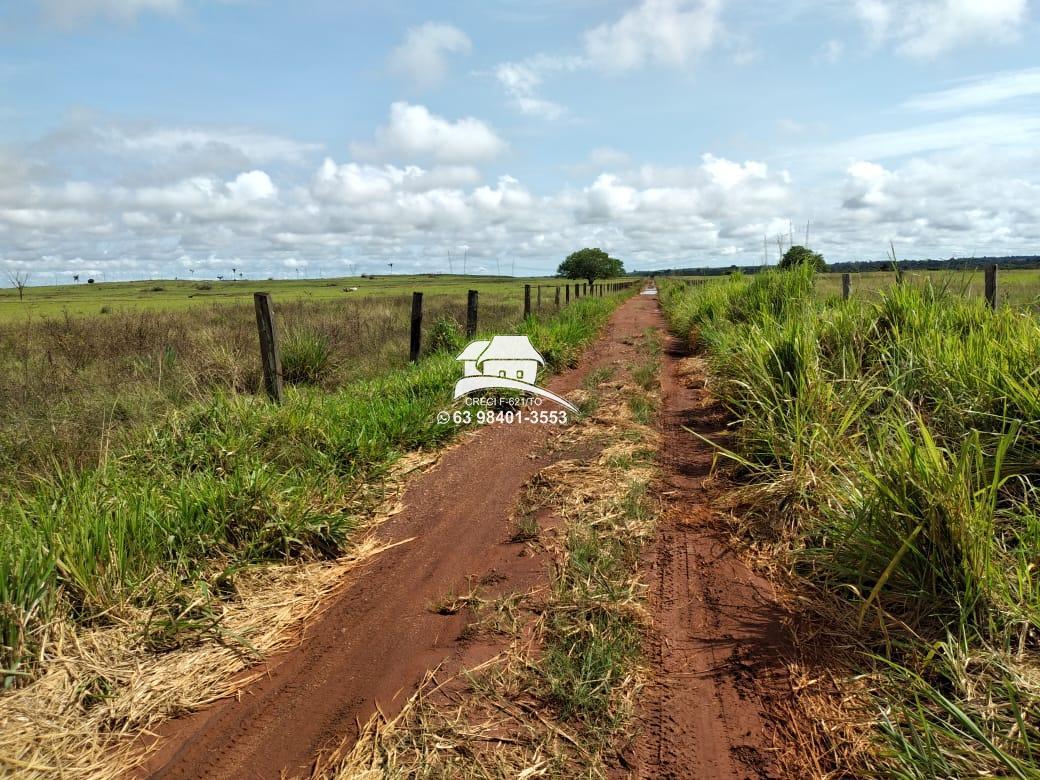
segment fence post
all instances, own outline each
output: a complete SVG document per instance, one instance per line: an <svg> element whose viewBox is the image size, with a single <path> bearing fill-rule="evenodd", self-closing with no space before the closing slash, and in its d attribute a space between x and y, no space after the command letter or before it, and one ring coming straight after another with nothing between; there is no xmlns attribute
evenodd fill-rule
<svg viewBox="0 0 1040 780"><path fill-rule="evenodd" d="M412 301L411 319L410 350L409 358L410 362L417 362L420 357L423 296L423 292L413 292Z"/></svg>
<svg viewBox="0 0 1040 780"><path fill-rule="evenodd" d="M541 311L542 305L542 286L538 284L537 289L537 310Z"/></svg>
<svg viewBox="0 0 1040 780"><path fill-rule="evenodd" d="M524 289L524 318L528 317L531 313L531 284L525 284Z"/></svg>
<svg viewBox="0 0 1040 780"><path fill-rule="evenodd" d="M842 273L842 296L843 300L847 300L850 298L851 286L851 273Z"/></svg>
<svg viewBox="0 0 1040 780"><path fill-rule="evenodd" d="M997 264L988 264L985 269L985 296L991 309L995 310L997 306L998 274L998 268Z"/></svg>
<svg viewBox="0 0 1040 780"><path fill-rule="evenodd" d="M283 383L279 344L273 313L272 301L270 293L254 293L255 310L258 329L265 390L272 400L280 404L283 400Z"/></svg>
<svg viewBox="0 0 1040 780"><path fill-rule="evenodd" d="M555 290L555 296L554 303L557 310L560 306L560 287L556 285Z"/></svg>
<svg viewBox="0 0 1040 780"><path fill-rule="evenodd" d="M467 317L466 334L468 339L473 339L476 335L478 324L478 290L469 290L467 298Z"/></svg>
<svg viewBox="0 0 1040 780"><path fill-rule="evenodd" d="M581 297L581 286L579 283L575 283L574 288L574 294L576 300Z"/></svg>
<svg viewBox="0 0 1040 780"><path fill-rule="evenodd" d="M565 292L565 303L568 304L570 303L571 293L571 287L569 283L564 286Z"/></svg>

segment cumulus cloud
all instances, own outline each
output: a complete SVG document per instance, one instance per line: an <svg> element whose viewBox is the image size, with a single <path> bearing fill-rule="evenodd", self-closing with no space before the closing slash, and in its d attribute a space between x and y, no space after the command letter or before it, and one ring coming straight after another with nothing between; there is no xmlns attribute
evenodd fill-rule
<svg viewBox="0 0 1040 780"><path fill-rule="evenodd" d="M685 68L720 41L723 33L720 17L722 0L642 0L637 6L614 21L602 24L585 32L580 54L558 55L540 54L518 62L503 62L494 69L494 74L513 106L522 113L549 120L558 119L566 114L566 107L541 96L540 91L547 76L565 72L588 70L617 73L652 65ZM758 55L745 43L733 56L734 61L744 65L754 60Z"/></svg>
<svg viewBox="0 0 1040 780"><path fill-rule="evenodd" d="M391 106L388 124L377 129L372 143L355 143L350 147L354 156L367 160L394 159L410 161L431 160L438 163L463 164L486 162L500 155L506 149L506 143L484 122L471 116L452 121L432 113L424 106L395 101Z"/></svg>
<svg viewBox="0 0 1040 780"><path fill-rule="evenodd" d="M721 0L643 0L640 4L616 21L593 28L585 34L584 45L587 58L595 67L609 71L631 70L650 64L677 67L685 67L711 48L718 40L722 27L720 18Z"/></svg>
<svg viewBox="0 0 1040 780"><path fill-rule="evenodd" d="M108 273L108 279L159 275L226 273L233 264L255 278L307 266L308 273L345 271L345 260L357 271L381 271L391 258L397 271L446 271L448 248L469 245L470 268L497 268L496 256L517 257L518 271L547 272L577 246L599 245L624 258L630 267L759 262L764 238L787 230L788 220L813 219L814 246L832 260L882 256L890 237L907 257L1022 252L1040 242L1040 143L999 147L965 142L981 129L952 143L920 130L904 136L902 149L917 150L896 158L874 155L892 144L892 136L865 136L818 157L827 175L804 179L806 164L790 163L791 171L760 160L737 160L706 153L692 164L676 166L639 165L611 147L588 153L579 184L537 191L519 177L497 174L491 179L472 164L437 161L425 144L426 163L301 158L297 163L269 168L254 163L226 173L223 167L146 182L56 176L61 167L31 158L26 148L7 148L0 156L0 168L11 175L0 178L0 268L8 264L65 272ZM32 154L61 153L36 143ZM156 139L169 137L163 128L153 128ZM138 152L119 146L132 161Z"/></svg>
<svg viewBox="0 0 1040 780"><path fill-rule="evenodd" d="M920 59L929 59L962 46L977 46L980 41L999 42L1015 40L1028 15L1028 0L879 0L856 0L853 9L864 26L871 41L876 45L891 43L897 51L907 56Z"/></svg>
<svg viewBox="0 0 1040 780"><path fill-rule="evenodd" d="M467 54L473 49L470 39L463 31L449 24L428 22L407 31L404 41L390 53L388 63L391 70L407 79L418 87L429 88L442 82L448 73L450 55Z"/></svg>

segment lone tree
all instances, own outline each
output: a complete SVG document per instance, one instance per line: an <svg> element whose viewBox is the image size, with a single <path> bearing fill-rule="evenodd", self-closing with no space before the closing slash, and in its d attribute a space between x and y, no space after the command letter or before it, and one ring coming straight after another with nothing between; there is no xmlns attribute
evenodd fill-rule
<svg viewBox="0 0 1040 780"><path fill-rule="evenodd" d="M811 265L817 273L826 271L826 264L822 255L800 245L793 245L784 254L779 264L779 269L791 269L806 264Z"/></svg>
<svg viewBox="0 0 1040 780"><path fill-rule="evenodd" d="M7 276L12 285L18 290L19 300L23 299L25 286L27 286L30 278L30 273L26 271L8 271Z"/></svg>
<svg viewBox="0 0 1040 780"><path fill-rule="evenodd" d="M569 279L582 279L587 280L590 286L599 278L606 279L622 275L624 270L622 261L611 257L605 252L598 248L584 248L569 255L559 266L557 275Z"/></svg>

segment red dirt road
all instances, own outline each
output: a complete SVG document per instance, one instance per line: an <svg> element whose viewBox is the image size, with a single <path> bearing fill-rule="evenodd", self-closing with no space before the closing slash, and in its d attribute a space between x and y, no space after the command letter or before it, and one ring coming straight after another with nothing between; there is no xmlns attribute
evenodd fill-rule
<svg viewBox="0 0 1040 780"><path fill-rule="evenodd" d="M306 774L320 755L356 735L358 722L364 723L378 708L388 714L398 711L427 671L468 651L458 640L466 625L466 615L439 616L430 607L450 594L461 595L487 575L507 578L502 587L510 590L530 584L531 570L518 555L522 547L508 543L511 513L523 484L551 461L538 454L554 426L534 425L493 425L482 430L460 446L449 450L433 468L414 479L403 496L404 510L379 528L376 535L383 541L413 540L380 554L336 595L297 648L269 661L267 675L232 697L166 728L159 749L144 769L152 778L273 778ZM612 315L602 338L586 352L578 368L555 378L548 386L557 393L575 389L590 370L612 361L610 345L639 335L644 324L641 310L629 302Z"/></svg>
<svg viewBox="0 0 1040 780"><path fill-rule="evenodd" d="M503 592L527 587L544 575L521 556L522 546L509 543L511 514L523 484L551 461L544 448L551 426L489 426L445 454L434 467L412 480L403 498L405 509L378 529L377 536L387 542L412 539L377 556L339 590L296 648L267 662L264 677L245 686L237 695L169 725L143 774L155 778L270 778L306 776L318 758L353 737L378 706L385 714L396 714L429 669L472 662L474 649L460 640L467 614L438 615L429 607L447 596L468 593L475 581L506 578L499 587ZM698 394L676 380L676 357L667 356L662 378L666 476L673 491L648 567L654 628L647 652L654 671L642 714L644 732L635 748L633 778L771 778L767 705L769 689L780 677L779 649L785 638L768 586L740 564L713 523L702 482L711 454L678 426L717 426L717 417L704 418ZM566 396L592 370L615 362L620 344L629 344L648 327L664 328L655 299L637 296L620 307L578 368L554 379L549 388Z"/></svg>
<svg viewBox="0 0 1040 780"><path fill-rule="evenodd" d="M773 755L774 748L770 718L771 701L790 694L783 657L792 640L770 585L747 567L733 552L724 524L713 511L713 492L703 484L712 467L713 449L684 430L684 426L708 437L724 432L725 418L704 389L704 373L685 374L679 370L684 351L676 339L669 339L661 377L664 490L665 507L644 579L650 586L650 607L655 621L646 653L654 671L642 705L643 730L635 751L636 777L657 780L668 778L778 778Z"/></svg>

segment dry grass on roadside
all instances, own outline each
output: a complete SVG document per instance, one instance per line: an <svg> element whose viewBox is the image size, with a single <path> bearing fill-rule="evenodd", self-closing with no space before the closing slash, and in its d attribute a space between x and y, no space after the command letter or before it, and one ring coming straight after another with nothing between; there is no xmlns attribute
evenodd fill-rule
<svg viewBox="0 0 1040 780"><path fill-rule="evenodd" d="M257 567L234 577L235 599L222 601L218 632L200 636L197 643L158 655L127 637L139 635L147 615L132 616L107 627L84 631L68 621L57 621L49 637L47 672L26 687L6 693L0 725L0 775L9 773L28 780L59 776L73 780L105 780L123 774L147 757L146 737L158 724L232 693L244 683L238 675L262 659L297 644L300 628L320 610L324 599L357 565L389 548L362 532L355 536L361 541L336 561ZM404 475L433 464L438 456L424 453L401 458L383 488L382 498L364 525L371 529L400 510L398 500Z"/></svg>

